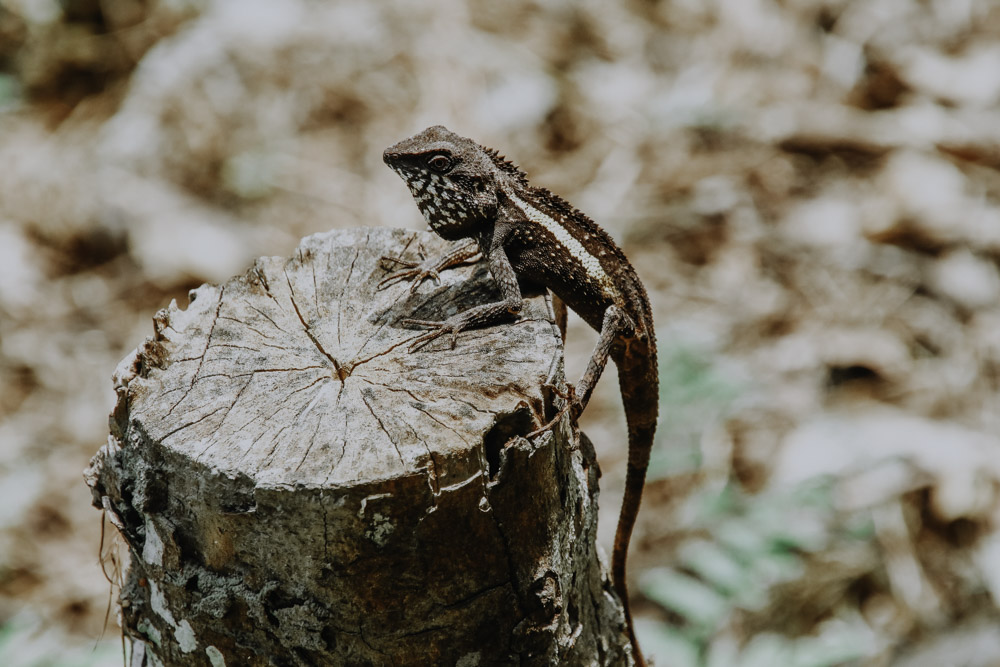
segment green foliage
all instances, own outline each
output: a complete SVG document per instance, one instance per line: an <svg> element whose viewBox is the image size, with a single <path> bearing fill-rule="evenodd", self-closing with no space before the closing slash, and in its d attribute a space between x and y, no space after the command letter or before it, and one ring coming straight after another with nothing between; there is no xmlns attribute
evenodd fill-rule
<svg viewBox="0 0 1000 667"><path fill-rule="evenodd" d="M12 75L0 73L0 112L6 107L14 104L20 100L20 86L16 78Z"/></svg>
<svg viewBox="0 0 1000 667"><path fill-rule="evenodd" d="M277 168L274 155L262 149L245 151L229 157L224 164L222 172L223 181L227 190L245 199L253 199L263 197L269 194L272 190Z"/></svg>
<svg viewBox="0 0 1000 667"><path fill-rule="evenodd" d="M743 386L714 365L707 354L689 344L662 348L659 362L660 400L661 417L656 437L658 445L653 450L648 474L650 479L664 478L698 469L701 462L700 440L705 428L722 420L735 399L743 393Z"/></svg>
<svg viewBox="0 0 1000 667"><path fill-rule="evenodd" d="M842 664L874 654L876 641L861 618L845 618L842 611L810 627L808 620L795 624L804 626L792 632L767 616L774 607L776 591L792 588L808 597L810 590L810 557L833 553L846 545L871 542L873 534L871 519L865 512L845 517L838 514L833 502L833 481L822 477L793 488L748 495L735 484L702 489L686 500L668 565L646 571L639 583L644 596L663 610L666 621L645 621L637 625L640 640L649 654L674 667L822 667ZM660 365L661 419L650 468L650 479L694 472L700 466L704 435L720 425L746 390L745 383L696 348L682 345L665 349ZM753 630L743 627L747 617L757 616Z"/></svg>
<svg viewBox="0 0 1000 667"><path fill-rule="evenodd" d="M871 540L870 522L863 520L842 521L834 508L831 480L818 479L795 488L749 496L731 484L719 490L703 490L689 500L691 520L671 559L671 565L647 571L639 582L643 595L666 611L671 622L641 624L639 641L650 644L649 652L676 667L751 667L760 666L820 667L844 664L874 653L876 642L864 620L836 616L817 624L808 636L785 636L783 628L750 632L748 638L738 635L741 612L766 614L776 586L800 585L808 589L808 560L812 554L828 553L841 545Z"/></svg>
<svg viewBox="0 0 1000 667"><path fill-rule="evenodd" d="M0 627L0 665L15 667L119 667L123 664L122 647L119 638L107 638L98 642L91 640L79 640L75 643L47 628L39 618L22 613Z"/></svg>

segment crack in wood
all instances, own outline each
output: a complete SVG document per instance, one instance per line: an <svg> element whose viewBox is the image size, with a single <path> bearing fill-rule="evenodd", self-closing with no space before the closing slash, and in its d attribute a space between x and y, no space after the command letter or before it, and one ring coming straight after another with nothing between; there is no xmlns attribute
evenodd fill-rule
<svg viewBox="0 0 1000 667"><path fill-rule="evenodd" d="M457 435L462 442L468 445L469 441L457 430L441 421L427 411L416 405L413 405L414 409L418 410L426 415L441 426L451 431Z"/></svg>
<svg viewBox="0 0 1000 667"><path fill-rule="evenodd" d="M190 385L178 401L171 406L167 411L167 415L171 415L176 408L189 394L193 388L204 362L208 350L211 344L211 340L216 326L223 302L226 287L225 285L220 288L217 302L210 329L206 339L205 347L200 356L198 365L194 372Z"/></svg>
<svg viewBox="0 0 1000 667"><path fill-rule="evenodd" d="M325 375L318 377L308 384L291 391L280 399L278 411L285 408L285 404L289 401L294 394L307 390L320 382L332 379L328 376ZM252 420L242 426L239 430L241 430L250 424ZM299 414L309 405L307 402L306 406L300 409ZM277 410L275 413L272 413L271 417L277 414Z"/></svg>
<svg viewBox="0 0 1000 667"><path fill-rule="evenodd" d="M198 380L204 380L216 377L224 377L228 379L234 379L248 376L260 373L275 373L280 372L284 373L301 372L309 370L318 369L327 370L327 367L322 365L313 365L304 367L274 368L257 369L244 373L229 374L227 373L213 373L200 376ZM177 391L178 389L168 391Z"/></svg>
<svg viewBox="0 0 1000 667"><path fill-rule="evenodd" d="M356 248L355 253L350 265L347 276L344 282L345 288L350 286L356 262L360 255L360 248ZM364 243L361 247L367 247L370 236L370 230L366 233L366 237Z"/></svg>
<svg viewBox="0 0 1000 667"><path fill-rule="evenodd" d="M322 510L323 530L324 556L326 556L325 560L329 562L329 555L330 549L329 544L329 522L328 509L324 502L326 495L320 490L320 506Z"/></svg>
<svg viewBox="0 0 1000 667"><path fill-rule="evenodd" d="M288 275L287 271L283 271L288 285L290 301L297 316L301 323L306 334L316 347L333 365L339 376L340 368L339 363L325 349L312 332L310 327L304 318L299 308L295 297L295 293Z"/></svg>
<svg viewBox="0 0 1000 667"><path fill-rule="evenodd" d="M350 285L355 265L360 255L360 248L355 248L354 254L348 272L347 278L342 282L340 290L337 297L337 314L336 333L338 346L342 346L342 332L341 327L343 311L342 307L344 294ZM332 259L332 253L327 253L327 274L332 275L330 263ZM365 246L368 244L370 237L370 230L366 233Z"/></svg>
<svg viewBox="0 0 1000 667"><path fill-rule="evenodd" d="M320 413L316 421L316 426L310 438L310 441L299 463L295 468L295 472L299 471L301 467L305 463L308 458L314 444L325 414L324 413ZM326 543L326 517L324 513L324 540Z"/></svg>
<svg viewBox="0 0 1000 667"><path fill-rule="evenodd" d="M341 450L339 456L331 464L330 469L324 480L324 484L329 484L332 476L339 466L346 454L348 426L348 412L340 412L343 416L343 425L340 431L343 435L341 443Z"/></svg>
<svg viewBox="0 0 1000 667"><path fill-rule="evenodd" d="M343 419L344 425L341 431L345 436L341 443L341 449L337 459L333 462L330 470L325 479L325 483L329 483L330 478L342 460L346 452L346 435L347 413L340 413L344 415ZM336 415L339 411L340 401L346 387L345 383L339 383L338 390L334 402L334 408L331 412ZM299 469L311 450L311 445L303 457L303 461L297 466L296 471Z"/></svg>
<svg viewBox="0 0 1000 667"><path fill-rule="evenodd" d="M280 437L287 429L291 427L294 422L283 425L272 437L271 442L271 448L265 457L261 465L261 467L265 468L270 466L281 442Z"/></svg>
<svg viewBox="0 0 1000 667"><path fill-rule="evenodd" d="M260 347L255 347L230 343L217 343L212 347L217 348L227 348L242 349L254 352L260 352ZM288 348L284 346L263 342L259 344L263 347L268 347L284 351L288 351Z"/></svg>
<svg viewBox="0 0 1000 667"><path fill-rule="evenodd" d="M423 335L423 331L412 337L396 343L383 350L364 359L354 362L352 366L353 369L378 357L386 355L393 350L403 345L407 345Z"/></svg>
<svg viewBox="0 0 1000 667"><path fill-rule="evenodd" d="M398 445L392 437L380 418L376 414L374 410L369 402L365 391L361 389L360 394L362 401L366 406L374 419L378 422L379 426L386 435L387 438L393 446L396 451L401 463L405 469L406 464L405 460Z"/></svg>
<svg viewBox="0 0 1000 667"><path fill-rule="evenodd" d="M429 402L428 399L424 399L416 396L409 389L393 387L367 378L364 381L369 384L380 387L390 392L405 393L418 402L423 403Z"/></svg>
<svg viewBox="0 0 1000 667"><path fill-rule="evenodd" d="M442 609L455 610L468 606L477 600L495 591L506 587L513 589L512 581L508 578L499 583L488 586L454 602L441 604Z"/></svg>
<svg viewBox="0 0 1000 667"><path fill-rule="evenodd" d="M423 629L406 633L400 634L399 637L404 638L418 637L440 631L449 629L449 626L443 625L438 626L433 626Z"/></svg>
<svg viewBox="0 0 1000 667"><path fill-rule="evenodd" d="M364 350L372 339L384 329L389 324L388 319L384 318L384 314L375 322L379 322L378 327L369 334L355 354L360 355ZM369 359L373 358L376 356L380 356L384 353L376 353L373 357L369 357Z"/></svg>
<svg viewBox="0 0 1000 667"><path fill-rule="evenodd" d="M239 390L231 403L227 407L226 413L221 421L215 429L213 436L221 430L232 411L237 405L242 395L254 380L255 374L251 373L248 379ZM199 458L206 452L214 441L214 436L210 441L210 445L199 454Z"/></svg>
<svg viewBox="0 0 1000 667"><path fill-rule="evenodd" d="M270 321L273 326L287 336L292 336L289 332L285 330L279 325L264 311L258 308L252 304L248 302L247 306L262 316L269 321ZM268 295L274 300L274 298L268 291Z"/></svg>
<svg viewBox="0 0 1000 667"><path fill-rule="evenodd" d="M317 318L321 318L322 314L320 309L319 292L316 276L315 262L310 262L310 266L312 274L312 280L314 291L313 296L315 312L316 312Z"/></svg>
<svg viewBox="0 0 1000 667"><path fill-rule="evenodd" d="M413 436L414 441L420 443L424 448L427 454L428 460L427 472L428 484L431 491L432 505L436 507L437 503L436 500L441 491L437 458L430 448L425 439L421 438L413 428L411 424L407 423L405 424Z"/></svg>
<svg viewBox="0 0 1000 667"><path fill-rule="evenodd" d="M514 364L530 364L534 365L537 364L537 361L530 359L515 359L507 357L498 356L499 360L505 363Z"/></svg>
<svg viewBox="0 0 1000 667"><path fill-rule="evenodd" d="M476 412L493 416L496 416L500 413L497 411L486 409L486 410L477 407L473 404L467 401L455 397L451 397L451 399L459 403L466 405Z"/></svg>
<svg viewBox="0 0 1000 667"><path fill-rule="evenodd" d="M267 434L266 428L255 438L237 460L237 465L241 465L246 458L253 450L258 442ZM273 419L275 415L284 408L279 407L270 415L266 421ZM201 456L199 455L196 460L200 460ZM207 452L207 447L205 451Z"/></svg>
<svg viewBox="0 0 1000 667"><path fill-rule="evenodd" d="M279 438L284 431L294 425L298 424L300 419L312 409L325 387L318 389L314 399L301 408L296 414L294 419L279 430L273 437L274 445L262 464L266 467L271 465L274 456L280 443ZM326 377L321 377L308 385L294 391L285 398L286 403L291 395L300 391L304 391L321 381L330 379ZM321 421L321 416L317 421Z"/></svg>
<svg viewBox="0 0 1000 667"><path fill-rule="evenodd" d="M507 565L508 580L515 590L523 590L523 588L519 583L516 571L515 559L511 551L510 544L507 536L502 526L502 523L491 505L486 513L489 515L500 537L500 541ZM520 618L524 618L525 614L521 599L519 595L514 595L513 598L515 607ZM488 501L490 493L488 485L484 482L484 496Z"/></svg>
<svg viewBox="0 0 1000 667"><path fill-rule="evenodd" d="M254 269L261 281L261 283L264 288L265 293L283 314L287 312L275 295L271 291L269 282L266 276L259 268L255 266ZM275 326L283 331L284 330L275 323ZM289 332L285 331L286 334L291 335ZM271 318L265 315L270 320Z"/></svg>
<svg viewBox="0 0 1000 667"><path fill-rule="evenodd" d="M335 299L335 307L332 312L336 315L336 324L334 328L336 336L337 344L339 349L343 348L341 325L343 318L343 304L344 298L348 285L345 280L341 285ZM326 275L335 275L335 268L332 263L333 257L333 253L326 253ZM356 249L355 260L360 250Z"/></svg>
<svg viewBox="0 0 1000 667"><path fill-rule="evenodd" d="M252 326L248 323L238 318L227 316L221 316L220 314L219 320L228 320L239 324L256 333L263 338L270 340L275 340L273 337L268 335Z"/></svg>
<svg viewBox="0 0 1000 667"><path fill-rule="evenodd" d="M228 417L237 406L241 397L245 391L252 383L255 377L258 373L273 372L272 370L266 369L260 369L249 372L251 373L238 374L232 377L250 377L247 381L240 389L227 409L226 415L215 429L216 434L222 429ZM327 378L326 376L321 376L308 385L292 392L286 396L286 399L293 394L306 389ZM214 437L208 445L198 456L199 460L215 443ZM250 420L236 431L240 431L254 421ZM320 365L311 368L323 368Z"/></svg>
<svg viewBox="0 0 1000 667"><path fill-rule="evenodd" d="M181 426L169 431L160 438L161 441L165 441L172 436L181 431L205 420L217 413L221 410L226 409L227 406L222 406L191 422L184 424Z"/></svg>
<svg viewBox="0 0 1000 667"><path fill-rule="evenodd" d="M296 393L306 390L323 380L330 379L326 376L322 376L305 386L297 389L284 396L277 404L276 408L269 416L264 419L259 419L259 414L253 416L236 429L235 432L242 432L246 427L255 422L258 421L265 425L258 436L253 440L247 450L243 452L236 463L242 463L254 448L259 441L267 434L266 424L275 418L276 415L287 408L286 404L290 397ZM208 451L214 443L213 443L201 453L203 454ZM200 461L201 454L197 457Z"/></svg>

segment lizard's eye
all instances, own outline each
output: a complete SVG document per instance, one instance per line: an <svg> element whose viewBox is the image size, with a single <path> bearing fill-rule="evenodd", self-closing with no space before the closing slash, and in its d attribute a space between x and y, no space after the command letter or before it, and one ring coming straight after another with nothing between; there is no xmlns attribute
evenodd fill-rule
<svg viewBox="0 0 1000 667"><path fill-rule="evenodd" d="M447 171L452 165L452 161L445 154L437 154L428 159L428 165L435 171L443 173Z"/></svg>

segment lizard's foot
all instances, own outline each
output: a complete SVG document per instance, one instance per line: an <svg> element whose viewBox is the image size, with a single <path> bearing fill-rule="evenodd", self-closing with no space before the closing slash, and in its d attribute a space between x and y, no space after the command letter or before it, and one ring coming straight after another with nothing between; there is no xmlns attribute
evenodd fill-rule
<svg viewBox="0 0 1000 667"><path fill-rule="evenodd" d="M377 289L380 290L393 284L407 280L413 280L409 292L413 294L424 280L429 278L433 280L435 284L440 284L439 261L423 260L419 262L415 262L396 257L382 256L380 261L388 261L405 267L404 269L391 274L377 284Z"/></svg>
<svg viewBox="0 0 1000 667"><path fill-rule="evenodd" d="M565 392L554 385L545 385L553 391L556 395L562 399L564 404L557 414L550 421L524 437L528 438L533 438L553 428L562 418L568 411L575 420L579 415L579 411L574 409L578 404L574 386L570 383L566 383L567 388Z"/></svg>
<svg viewBox="0 0 1000 667"><path fill-rule="evenodd" d="M450 335L450 347L454 349L457 338L457 334L465 328L464 322L455 318L444 321L433 321L413 319L406 319L400 320L401 324L423 327L431 330L416 338L411 344L408 349L409 353L413 353L432 341L442 336L446 335Z"/></svg>
<svg viewBox="0 0 1000 667"><path fill-rule="evenodd" d="M476 259L481 255L475 242L470 242L453 249L442 257L425 259L422 246L418 248L419 262L411 261L396 257L382 256L380 261L387 261L400 265L405 268L390 275L381 281L377 286L379 290L392 284L406 280L413 280L409 292L414 293L424 280L429 279L433 280L435 284L440 284L440 272L450 267L468 263L472 260Z"/></svg>

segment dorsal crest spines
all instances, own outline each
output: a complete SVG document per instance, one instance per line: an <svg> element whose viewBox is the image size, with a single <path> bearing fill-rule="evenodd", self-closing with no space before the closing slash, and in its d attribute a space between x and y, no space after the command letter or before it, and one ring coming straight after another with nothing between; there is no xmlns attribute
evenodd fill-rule
<svg viewBox="0 0 1000 667"><path fill-rule="evenodd" d="M512 162L508 160L495 149L483 146L481 146L482 150L489 156L496 167L504 173L510 176L521 186L528 187L528 183L527 174Z"/></svg>

